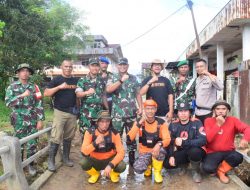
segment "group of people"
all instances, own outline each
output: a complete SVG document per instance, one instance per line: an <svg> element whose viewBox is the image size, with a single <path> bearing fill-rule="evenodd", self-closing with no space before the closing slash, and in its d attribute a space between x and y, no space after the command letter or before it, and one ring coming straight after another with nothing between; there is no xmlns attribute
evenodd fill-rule
<svg viewBox="0 0 250 190"><path fill-rule="evenodd" d="M118 73L114 74L107 71L109 59L102 56L98 58L91 58L88 65L89 73L78 80L72 76L73 65L70 60L64 60L61 65L62 75L54 78L47 86L44 92L44 96L53 97L54 113L50 142L48 162L48 170L56 172L55 157L61 142L63 146L63 163L67 166L72 167L74 163L69 158L71 142L74 137L78 122L83 142L81 148L82 157L81 166L90 176L88 183L96 183L101 174L110 178L112 182L119 182L119 174L125 170L126 166L124 161L125 151L122 141L125 128L126 147L128 154L130 167L137 173L151 176L153 168L155 183L160 183L164 180L161 174L162 168L170 169L179 167L183 168L190 162L194 181L198 183L202 180L201 171L217 175L222 183L228 183L229 179L226 174L230 170L240 164L243 160L242 155L235 150L234 141L236 133L244 133L239 145L243 148L247 147L250 140L250 127L233 116L229 116L231 106L224 100L217 100L216 92L223 89L223 83L214 75L208 72L206 60L200 59L196 61L195 66L198 76L195 80L189 73L189 64L187 60L181 61L177 64L178 74L174 77L166 78L160 74L165 65L158 59L153 60L151 64L151 76L144 79L140 85L134 75L128 73L129 63L127 58L120 58L117 67ZM19 80L11 84L6 91L6 105L12 109L11 123L14 127L16 137L22 138L42 128L42 120L44 120L44 112L41 99L41 93L37 85L29 81L29 76L35 72L28 64L20 64L16 70ZM33 140L27 143L28 157L35 153L37 141ZM35 169L32 162L29 166L29 172L35 175ZM137 143L137 135L139 139L138 156L136 159ZM142 101L142 95L146 95L146 101Z"/></svg>

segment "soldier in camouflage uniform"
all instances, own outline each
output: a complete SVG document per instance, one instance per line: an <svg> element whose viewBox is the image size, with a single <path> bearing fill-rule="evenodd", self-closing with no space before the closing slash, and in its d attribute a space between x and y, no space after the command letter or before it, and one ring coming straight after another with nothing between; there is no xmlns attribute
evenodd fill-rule
<svg viewBox="0 0 250 190"><path fill-rule="evenodd" d="M104 81L98 73L99 73L100 68L99 64L99 60L95 58L96 59L91 59L89 60L89 64L88 66L90 71L89 74L79 79L78 84L77 82L76 96L81 99L80 117L79 120L80 131L82 135L84 134L87 129L94 125L97 117L97 113L102 110L103 110L103 106L107 109L108 109L108 105L105 90L105 85Z"/></svg>
<svg viewBox="0 0 250 190"><path fill-rule="evenodd" d="M107 70L108 66L110 63L107 57L101 56L99 58L100 70L99 75L101 76L105 83L106 86L108 79L109 78L112 76L112 73ZM112 95L108 93L106 94L108 103L109 111L111 114L112 104Z"/></svg>
<svg viewBox="0 0 250 190"><path fill-rule="evenodd" d="M188 76L189 71L189 67L187 59L182 61L180 61L177 65L178 70L178 74L177 77L170 77L170 81L174 91L174 96L175 100L174 107L176 109L180 103L184 103L188 102L192 107L192 102L194 98L195 94L195 79L194 79L190 76Z"/></svg>
<svg viewBox="0 0 250 190"><path fill-rule="evenodd" d="M45 118L44 115L44 111L41 98L42 98L41 93L37 85L29 81L29 76L33 74L34 72L29 65L24 63L25 64L20 64L15 72L18 76L19 80L12 83L7 89L5 98L6 106L12 109L11 117L10 115L11 124L14 128L15 136L20 139L35 133L42 128L42 122ZM27 150L27 157L33 156L36 152L37 143L37 139L33 139L28 141L26 146ZM33 161L28 167L30 175L35 175L36 171L33 167ZM24 149L22 146L22 158L23 160Z"/></svg>
<svg viewBox="0 0 250 190"><path fill-rule="evenodd" d="M140 87L136 77L132 75L127 73L129 65L128 64L128 60L125 58L121 58L117 66L119 73L112 76L108 81L106 89L107 93L112 93L112 110L111 115L113 119L112 124L115 129L120 132L121 138L125 127L126 133L131 129L136 118L136 115L142 113L142 100L141 96L139 92ZM129 153L129 162L132 167L135 159L135 151L137 147L135 139L132 144L127 142L127 149ZM136 101L138 104L139 109L137 109Z"/></svg>

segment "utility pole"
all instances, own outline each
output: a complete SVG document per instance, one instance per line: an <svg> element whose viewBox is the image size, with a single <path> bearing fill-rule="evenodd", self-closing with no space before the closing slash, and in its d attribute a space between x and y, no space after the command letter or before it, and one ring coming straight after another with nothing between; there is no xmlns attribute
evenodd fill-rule
<svg viewBox="0 0 250 190"><path fill-rule="evenodd" d="M190 9L192 17L194 27L196 39L198 49L199 53L199 57L202 58L202 53L201 49L200 42L197 30L195 19L192 6L193 6L193 2L191 0L187 0L187 4L189 9Z"/></svg>

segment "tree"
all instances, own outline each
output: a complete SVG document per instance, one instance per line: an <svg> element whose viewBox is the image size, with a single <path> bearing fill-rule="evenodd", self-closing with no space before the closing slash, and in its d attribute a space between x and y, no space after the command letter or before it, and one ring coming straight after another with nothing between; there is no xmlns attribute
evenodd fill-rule
<svg viewBox="0 0 250 190"><path fill-rule="evenodd" d="M71 58L75 56L72 53L75 49L84 47L84 42L83 40L88 27L80 23L81 15L77 10L73 8L67 3L60 0L0 0L0 70L0 81L2 85L0 88L0 98L3 98L4 91L8 82L9 76L12 76L17 65L21 63L29 63L40 75L44 68L60 64L61 61L66 58Z"/></svg>

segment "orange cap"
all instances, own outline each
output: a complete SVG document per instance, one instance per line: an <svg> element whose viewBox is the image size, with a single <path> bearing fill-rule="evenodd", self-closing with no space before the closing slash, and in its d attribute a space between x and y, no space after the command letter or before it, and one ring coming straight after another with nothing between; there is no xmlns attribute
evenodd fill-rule
<svg viewBox="0 0 250 190"><path fill-rule="evenodd" d="M158 107L157 103L153 100L151 98L150 100L146 100L144 103L144 107L149 106L153 106Z"/></svg>

